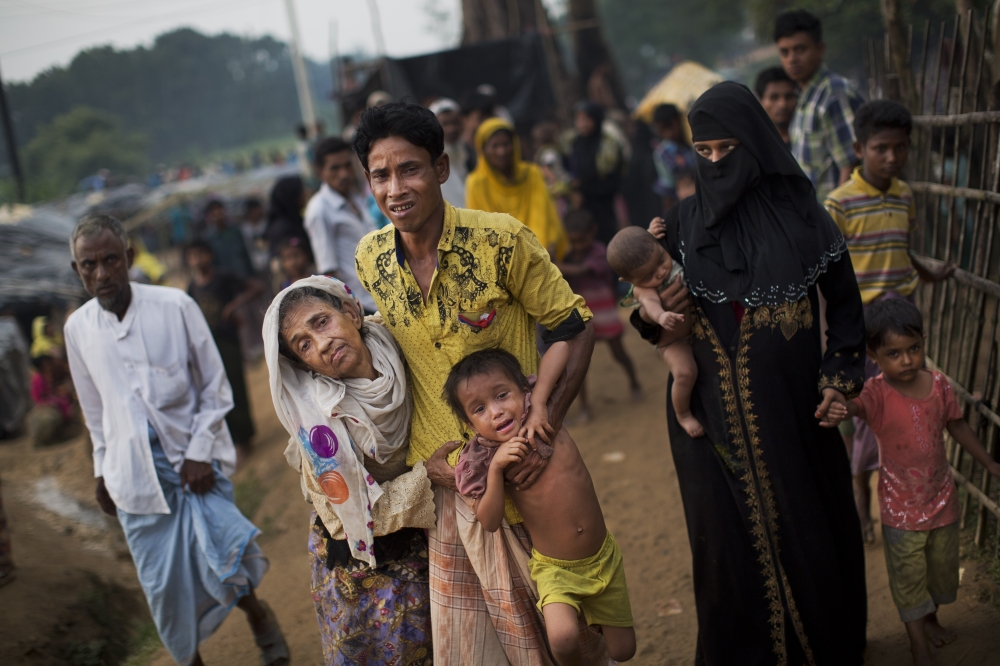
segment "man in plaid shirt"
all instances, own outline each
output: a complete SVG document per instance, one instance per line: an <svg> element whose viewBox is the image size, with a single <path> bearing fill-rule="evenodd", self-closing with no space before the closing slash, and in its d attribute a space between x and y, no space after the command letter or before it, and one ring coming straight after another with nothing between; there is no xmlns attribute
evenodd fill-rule
<svg viewBox="0 0 1000 666"><path fill-rule="evenodd" d="M800 86L801 90L789 131L792 152L802 169L814 184L820 202L832 190L847 181L857 163L853 148L855 137L853 127L854 113L864 100L845 78L829 71L822 62L825 50L820 20L804 10L791 10L778 16L775 27L775 38L784 71Z"/></svg>

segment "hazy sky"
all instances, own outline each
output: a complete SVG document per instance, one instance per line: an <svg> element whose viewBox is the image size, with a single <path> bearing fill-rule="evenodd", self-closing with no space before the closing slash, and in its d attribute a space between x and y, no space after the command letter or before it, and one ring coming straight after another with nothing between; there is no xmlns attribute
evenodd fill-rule
<svg viewBox="0 0 1000 666"><path fill-rule="evenodd" d="M76 53L88 47L110 44L119 49L151 44L156 35L180 27L190 27L208 34L224 32L255 36L267 34L286 41L290 33L284 0L0 0L0 70L5 81L25 81L51 66L68 64ZM460 0L377 0L388 54L394 56L412 55L454 46L459 36ZM339 50L344 53L360 49L375 53L375 41L367 0L294 0L304 54L324 62L330 55L331 22L336 21Z"/></svg>

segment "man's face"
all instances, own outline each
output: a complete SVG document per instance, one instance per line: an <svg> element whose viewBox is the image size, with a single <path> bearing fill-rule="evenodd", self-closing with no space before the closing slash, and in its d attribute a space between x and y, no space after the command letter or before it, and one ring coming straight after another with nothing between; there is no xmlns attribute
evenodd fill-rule
<svg viewBox="0 0 1000 666"><path fill-rule="evenodd" d="M596 130L596 123L589 115L579 110L574 117L574 126L577 132L582 136L591 136Z"/></svg>
<svg viewBox="0 0 1000 666"><path fill-rule="evenodd" d="M213 257L212 253L207 251L203 248L199 247L194 247L187 250L185 257L188 266L194 273L202 273L209 270L213 263Z"/></svg>
<svg viewBox="0 0 1000 666"><path fill-rule="evenodd" d="M223 205L219 204L211 204L205 212L205 223L210 226L220 227L224 225L225 219L225 209Z"/></svg>
<svg viewBox="0 0 1000 666"><path fill-rule="evenodd" d="M825 44L821 41L816 43L811 36L804 32L799 32L790 36L777 39L777 46L782 66L789 77L801 85L803 85L809 81L822 64L825 51Z"/></svg>
<svg viewBox="0 0 1000 666"><path fill-rule="evenodd" d="M904 129L893 128L883 130L871 135L863 145L859 142L855 142L855 155L863 161L865 175L873 180L888 181L899 175L905 166L910 146L910 138Z"/></svg>
<svg viewBox="0 0 1000 666"><path fill-rule="evenodd" d="M448 156L444 153L433 164L428 150L417 146L400 136L391 136L376 141L369 151L367 177L374 197L380 209L401 233L415 233L420 231L436 211L442 207L441 184L447 181L450 172Z"/></svg>
<svg viewBox="0 0 1000 666"><path fill-rule="evenodd" d="M457 142L461 136L463 127L461 116L457 111L450 110L439 113L437 117L444 131L444 140L446 144L451 144Z"/></svg>
<svg viewBox="0 0 1000 666"><path fill-rule="evenodd" d="M320 174L322 181L332 189L342 195L347 196L355 186L355 181L352 160L352 154L350 150L344 150L339 152L326 155Z"/></svg>
<svg viewBox="0 0 1000 666"><path fill-rule="evenodd" d="M117 312L123 310L130 297L129 279L128 272L134 258L134 248L130 246L126 249L118 238L107 228L92 236L82 236L77 239L75 249L76 258L72 263L73 268L80 278L87 292L98 299L98 303L106 310Z"/></svg>
<svg viewBox="0 0 1000 666"><path fill-rule="evenodd" d="M776 81L768 83L760 100L763 107L774 124L779 127L786 127L790 124L798 98L798 90L794 83L789 81Z"/></svg>

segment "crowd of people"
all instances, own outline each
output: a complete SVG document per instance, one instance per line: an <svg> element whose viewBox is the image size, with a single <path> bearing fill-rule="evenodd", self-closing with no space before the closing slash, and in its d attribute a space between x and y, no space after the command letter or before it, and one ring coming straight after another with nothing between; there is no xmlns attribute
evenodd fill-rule
<svg viewBox="0 0 1000 666"><path fill-rule="evenodd" d="M909 234L917 216L911 190L899 177L908 156L912 118L898 102L862 100L849 82L824 67L821 24L804 10L780 15L773 34L783 67L761 71L753 91L732 81L716 84L687 109L661 104L646 129L587 99L575 106L572 128L544 122L530 131L531 160L510 114L479 90L463 104L440 98L425 107L376 95L346 137L327 137L310 148L318 188L296 175L275 182L268 206L248 200L242 226L232 225L221 200L206 204L201 235L184 245L188 292L130 280L137 250L116 218L95 213L80 220L70 239L74 268L93 299L70 315L61 334L43 318L36 323L33 435L40 446L78 423L69 377L93 443L97 502L122 525L162 642L178 664L201 664L198 648L236 605L245 612L264 665L289 663L290 654L274 613L254 592L268 568L256 527L236 510L230 478L253 438L240 329L260 330L274 408L290 439L285 455L313 509L306 548L326 664L569 665L628 661L637 648L623 556L607 526L587 468L564 424L575 399L580 420L592 418L585 383L595 341L604 340L627 376L634 401L643 400L634 364L622 344L624 306L632 326L656 348L671 372L666 407L669 439L689 533L699 632L695 650L697 664L862 664L868 608L863 545L875 543L868 476L877 468L882 539L892 593L918 665L931 664L931 650L956 638L937 621L938 606L956 600L958 578L957 496L941 439L945 430L995 476L1000 470L966 422L945 376L924 369L922 318L912 299L919 282L948 279L952 266L930 272L909 257ZM0 521L0 559L10 546Z"/></svg>

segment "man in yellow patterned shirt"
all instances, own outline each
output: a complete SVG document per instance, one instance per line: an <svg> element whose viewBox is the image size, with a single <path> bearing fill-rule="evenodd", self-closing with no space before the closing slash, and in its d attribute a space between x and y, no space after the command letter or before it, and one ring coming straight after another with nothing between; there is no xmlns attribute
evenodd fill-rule
<svg viewBox="0 0 1000 666"><path fill-rule="evenodd" d="M429 535L431 609L435 665L444 666L471 664L543 664L547 651L540 616L534 604L526 569L531 540L508 502L507 525L495 534L483 531L455 490L454 468L460 443L468 439L469 429L451 413L441 394L450 368L471 352L496 346L515 354L526 373L536 372L539 359L535 344L535 320L546 329L546 341L568 340L572 350L570 364L550 400L550 421L557 431L585 376L594 344L591 314L581 297L574 295L533 233L509 215L454 208L444 201L439 187L449 178L449 157L443 153L443 133L434 115L427 109L406 103L390 104L367 110L358 124L355 147L378 205L393 224L363 238L356 253L357 271L407 360L414 402L409 462L426 461L428 475L434 483L438 525ZM535 452L507 474L508 482L524 487L531 484L546 464ZM592 663L606 663L599 640L589 641Z"/></svg>

